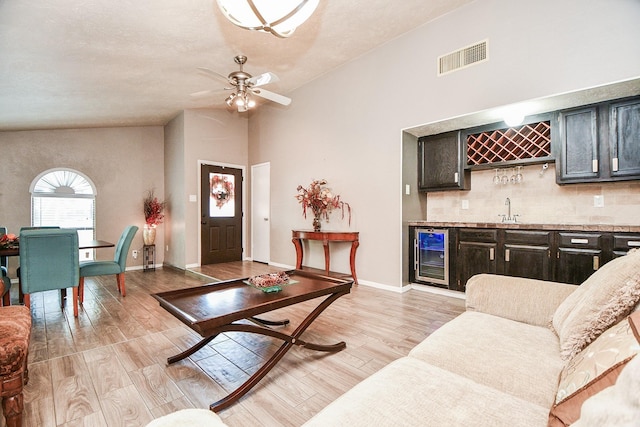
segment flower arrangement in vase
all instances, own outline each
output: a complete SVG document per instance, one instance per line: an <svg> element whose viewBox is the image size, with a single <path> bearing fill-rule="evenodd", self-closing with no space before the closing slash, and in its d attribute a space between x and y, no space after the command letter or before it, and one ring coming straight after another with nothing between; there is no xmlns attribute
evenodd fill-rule
<svg viewBox="0 0 640 427"><path fill-rule="evenodd" d="M4 249L16 247L18 246L19 239L15 234L11 233L7 233L0 236L0 248Z"/></svg>
<svg viewBox="0 0 640 427"><path fill-rule="evenodd" d="M154 190L149 190L143 201L143 207L145 219L145 225L143 231L143 240L145 245L153 245L155 241L156 229L157 225L162 223L164 216L163 212L166 205L164 201L160 202L154 194Z"/></svg>
<svg viewBox="0 0 640 427"><path fill-rule="evenodd" d="M307 188L303 187L302 185L298 185L297 189L298 193L295 197L302 206L303 212L303 217L306 218L307 212L307 208L311 210L314 216L313 225L314 231L320 231L321 227L321 219L324 218L328 223L330 214L334 208L340 208L342 211L342 218L344 218L344 210L346 205L350 226L351 216L351 209L349 204L340 200L340 196L332 193L330 189L326 187L327 181L323 179L318 180L313 180Z"/></svg>

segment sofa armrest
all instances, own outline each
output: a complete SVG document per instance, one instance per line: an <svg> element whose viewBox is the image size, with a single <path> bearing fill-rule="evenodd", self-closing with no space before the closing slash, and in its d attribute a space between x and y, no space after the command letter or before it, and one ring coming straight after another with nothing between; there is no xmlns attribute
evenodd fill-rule
<svg viewBox="0 0 640 427"><path fill-rule="evenodd" d="M470 311L476 311L494 315L513 320L539 326L549 326L555 311L565 298L578 287L574 285L531 279L490 274L479 274L470 278L466 285L466 309Z"/></svg>

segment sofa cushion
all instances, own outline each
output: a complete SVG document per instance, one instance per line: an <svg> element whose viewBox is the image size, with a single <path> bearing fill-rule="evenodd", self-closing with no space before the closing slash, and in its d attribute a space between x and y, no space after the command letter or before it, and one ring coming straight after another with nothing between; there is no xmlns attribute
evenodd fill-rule
<svg viewBox="0 0 640 427"><path fill-rule="evenodd" d="M379 371L355 386L326 407L303 426L310 427L343 426L347 427L398 426L422 425L456 427L517 427L546 426L548 409L509 395L471 380L431 365L415 358L404 357L389 364Z"/></svg>
<svg viewBox="0 0 640 427"><path fill-rule="evenodd" d="M640 250L633 249L627 255L615 259L607 263L592 275L560 304L553 317L552 325L560 340L561 355L564 360L569 360L603 332L629 314L638 303L640 299Z"/></svg>
<svg viewBox="0 0 640 427"><path fill-rule="evenodd" d="M585 400L591 396L614 384L623 368L640 350L640 338L637 332L640 327L640 312L635 312L606 331L574 357L561 372L560 383L556 397L556 402L551 411L549 418L549 426L569 426L579 418L582 405Z"/></svg>
<svg viewBox="0 0 640 427"><path fill-rule="evenodd" d="M640 383L640 357L635 357L623 369L614 385L587 399L582 406L580 418L571 427L601 427L605 426L626 427L637 427L640 419Z"/></svg>
<svg viewBox="0 0 640 427"><path fill-rule="evenodd" d="M564 365L558 354L558 338L549 328L526 324L479 312L465 312L437 330L411 351L409 355L477 382L550 409L554 401L557 388L559 375Z"/></svg>

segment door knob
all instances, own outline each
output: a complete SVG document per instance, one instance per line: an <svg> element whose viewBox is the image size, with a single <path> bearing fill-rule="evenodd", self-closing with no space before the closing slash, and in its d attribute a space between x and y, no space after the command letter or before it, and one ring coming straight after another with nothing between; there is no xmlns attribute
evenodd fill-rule
<svg viewBox="0 0 640 427"><path fill-rule="evenodd" d="M264 219L264 221L268 221L268 218L266 217L262 219Z"/></svg>

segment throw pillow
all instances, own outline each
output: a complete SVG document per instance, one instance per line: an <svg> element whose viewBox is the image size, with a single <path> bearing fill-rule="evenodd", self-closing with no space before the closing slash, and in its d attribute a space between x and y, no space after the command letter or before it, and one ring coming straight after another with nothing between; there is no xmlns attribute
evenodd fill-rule
<svg viewBox="0 0 640 427"><path fill-rule="evenodd" d="M589 397L614 384L618 376L627 363L640 351L640 336L638 332L640 328L640 312L636 312L609 329L579 353L566 365L561 373L559 386L555 403L550 412L549 427L569 426L580 417L580 413L583 402Z"/></svg>
<svg viewBox="0 0 640 427"><path fill-rule="evenodd" d="M586 400L582 406L579 419L570 427L602 427L606 426L625 427L638 427L638 420L640 420L640 384L640 357L636 357L626 365L614 385L604 390Z"/></svg>
<svg viewBox="0 0 640 427"><path fill-rule="evenodd" d="M553 317L552 326L560 339L561 355L564 360L568 360L575 355L604 331L630 313L640 300L640 250L632 250L626 255L615 259L605 264L591 276L560 304Z"/></svg>

